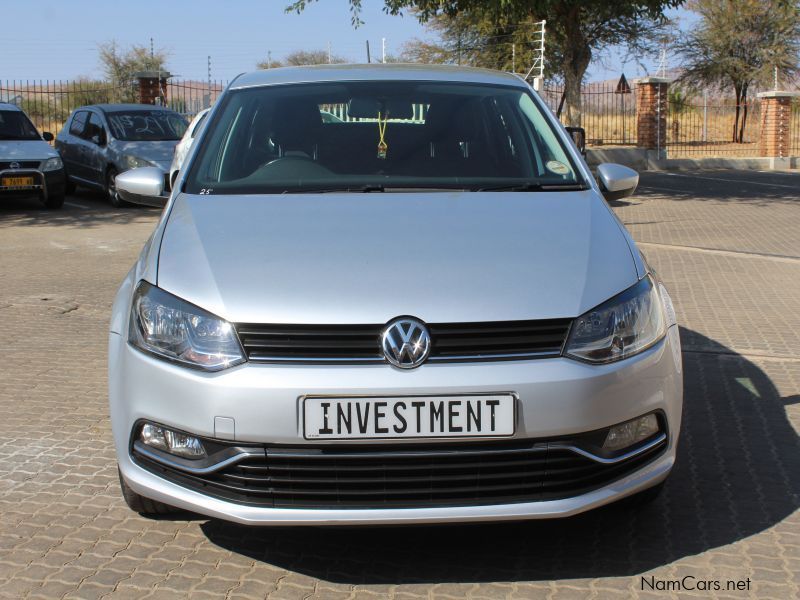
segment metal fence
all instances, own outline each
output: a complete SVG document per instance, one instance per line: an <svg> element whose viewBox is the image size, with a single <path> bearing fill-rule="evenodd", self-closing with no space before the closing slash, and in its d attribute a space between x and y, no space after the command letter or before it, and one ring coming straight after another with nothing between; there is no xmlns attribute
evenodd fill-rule
<svg viewBox="0 0 800 600"><path fill-rule="evenodd" d="M132 93L131 89L111 85L105 82L85 80L73 81L43 81L0 81L0 102L9 102L15 104L24 110L39 130L57 133L72 110L76 107L91 104L118 102L123 101Z"/></svg>
<svg viewBox="0 0 800 600"><path fill-rule="evenodd" d="M604 82L585 85L581 90L582 112L582 125L586 131L587 145L596 147L607 145L636 145L636 91L628 87L619 87L616 83ZM560 86L551 86L544 89L540 94L546 103L561 120L566 123L564 111L564 88Z"/></svg>
<svg viewBox="0 0 800 600"><path fill-rule="evenodd" d="M667 103L668 108L665 134L667 156L671 158L680 157L706 156L751 157L759 155L759 141L761 125L760 103L756 98L738 105L733 101L727 101L705 95L699 100L671 96Z"/></svg>
<svg viewBox="0 0 800 600"><path fill-rule="evenodd" d="M47 131L57 134L72 110L80 106L95 104L129 102L137 102L138 96L135 85L125 86L116 86L102 81L78 80L72 81L0 81L0 102L10 102L22 108L28 115L40 131ZM189 118L215 102L228 83L220 81L203 82L175 80L167 82L166 89L167 106Z"/></svg>
<svg viewBox="0 0 800 600"><path fill-rule="evenodd" d="M735 102L709 96L671 90L667 102L665 130L662 138L667 157L726 156L759 156L758 143L761 125L760 103L755 98L738 107L741 139L735 140L734 125L737 121L737 106ZM25 110L39 130L57 133L72 110L77 107L89 104L127 102L135 102L138 97L136 85L115 86L106 82L86 79L73 81L0 81L0 102L12 102ZM587 84L582 89L583 123L587 136L587 145L594 148L610 145L635 145L637 137L636 90L609 82ZM165 88L167 106L189 118L215 102L227 85L225 81L170 80ZM564 91L561 86L548 86L540 93L551 110L563 119ZM800 156L800 98L793 98L790 155ZM330 106L330 112L343 120L348 118L342 106ZM425 106L419 106L414 118L424 118ZM746 122L741 130L742 118Z"/></svg>
<svg viewBox="0 0 800 600"><path fill-rule="evenodd" d="M212 105L227 86L228 81L215 81L207 82L174 80L167 83L166 90L167 106L188 118L192 117L202 110Z"/></svg>

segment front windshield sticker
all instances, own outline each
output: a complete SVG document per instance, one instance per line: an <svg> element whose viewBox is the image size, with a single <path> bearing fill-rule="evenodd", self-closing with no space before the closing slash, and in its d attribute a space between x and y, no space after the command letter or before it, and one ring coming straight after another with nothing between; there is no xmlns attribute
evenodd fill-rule
<svg viewBox="0 0 800 600"><path fill-rule="evenodd" d="M553 160L546 162L545 168L551 172L555 174L561 175L565 175L571 172L568 166L561 162Z"/></svg>

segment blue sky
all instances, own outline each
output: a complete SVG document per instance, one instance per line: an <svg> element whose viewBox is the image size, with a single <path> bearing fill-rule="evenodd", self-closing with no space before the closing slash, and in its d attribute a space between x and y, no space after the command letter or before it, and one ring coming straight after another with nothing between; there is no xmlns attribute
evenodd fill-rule
<svg viewBox="0 0 800 600"><path fill-rule="evenodd" d="M362 17L366 24L355 30L351 26L347 0L322 0L312 5L301 15L284 13L288 0L137 0L133 2L90 0L37 0L33 2L3 2L4 29L0 42L0 79L72 79L79 76L97 77L101 74L97 58L97 45L113 39L124 46L135 43L149 45L151 38L170 53L169 65L171 72L183 78L206 79L207 56L211 54L212 78L228 80L240 72L250 70L271 51L273 58L280 58L295 49L325 49L330 41L333 52L353 61L365 61L365 40L370 41L373 58L380 55L381 38L386 37L387 53L398 53L403 43L414 37L430 37L412 16L392 17L382 13L382 0L364 0ZM589 80L616 78L623 67L628 78L646 74L633 60L624 65L622 53L612 49L607 59L591 67ZM15 31L6 26L13 23L26 24ZM655 70L655 64L649 62L644 65L647 70Z"/></svg>

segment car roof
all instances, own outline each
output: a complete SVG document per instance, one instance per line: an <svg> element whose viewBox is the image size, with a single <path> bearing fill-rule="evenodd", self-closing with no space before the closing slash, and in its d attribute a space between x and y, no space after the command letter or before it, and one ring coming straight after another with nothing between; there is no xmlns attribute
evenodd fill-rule
<svg viewBox="0 0 800 600"><path fill-rule="evenodd" d="M22 109L14 104L9 103L5 102L0 102L0 110L9 111L16 111L23 112Z"/></svg>
<svg viewBox="0 0 800 600"><path fill-rule="evenodd" d="M295 67L285 67L261 70L240 75L231 83L230 88L235 89L273 85L300 83L348 81L438 81L504 85L527 87L527 83L520 76L495 70L446 65L398 64L338 64Z"/></svg>
<svg viewBox="0 0 800 600"><path fill-rule="evenodd" d="M154 110L158 110L174 112L173 110L167 107L156 105L129 103L119 103L117 104L101 104L87 105L78 107L73 110L92 109L97 109L106 112L110 112L128 110L146 110L150 111Z"/></svg>

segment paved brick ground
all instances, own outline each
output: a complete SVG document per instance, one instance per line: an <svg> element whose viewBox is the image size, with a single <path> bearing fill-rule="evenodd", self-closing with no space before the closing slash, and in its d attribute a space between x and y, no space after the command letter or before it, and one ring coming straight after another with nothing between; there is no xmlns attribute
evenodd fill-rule
<svg viewBox="0 0 800 600"><path fill-rule="evenodd" d="M684 591L680 597L786 599L800 596L800 401L800 175L720 172L689 175L646 174L638 196L615 207L672 291L684 329L686 384L685 419L679 462L664 494L654 505L634 513L615 506L563 521L494 525L366 529L250 529L188 515L160 520L143 518L129 511L120 499L106 405L105 334L113 292L151 230L158 212L144 209L113 211L91 196L76 196L61 213L40 212L33 203L15 202L0 209L0 597L313 598L670 598L679 594L662 588L689 575L687 582L720 581L722 591ZM727 581L749 583L749 590L726 591ZM643 577L660 589L643 588Z"/></svg>

